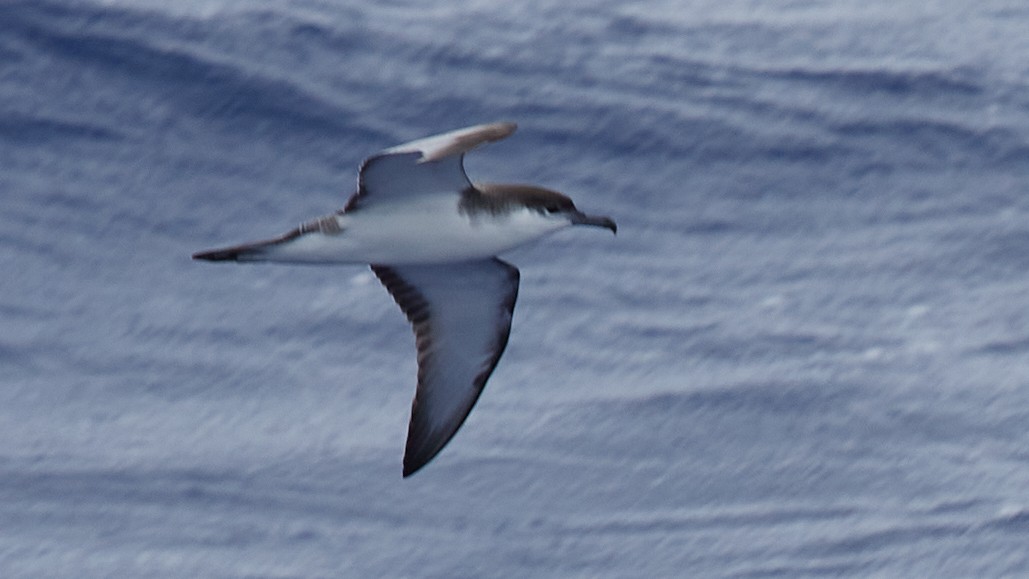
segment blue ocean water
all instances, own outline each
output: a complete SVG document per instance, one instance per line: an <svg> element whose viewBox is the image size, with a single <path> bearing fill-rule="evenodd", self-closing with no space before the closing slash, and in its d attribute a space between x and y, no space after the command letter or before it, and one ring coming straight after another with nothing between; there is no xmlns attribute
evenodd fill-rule
<svg viewBox="0 0 1029 579"><path fill-rule="evenodd" d="M1029 574L1029 64L1029 6L1013 1L901 3L878 0L562 2L380 2L367 6L323 0L262 1L26 0L0 3L0 575L4 577L457 577L512 576L608 577L1023 576ZM188 259L199 248L269 236L341 206L353 188L360 159L384 146L458 127L501 119L520 122L519 133L466 158L473 179L534 182L569 193L584 210L616 217L620 235L570 230L504 257L521 268L522 284L509 347L472 416L443 454L416 476L402 481L400 464L415 376L413 339L401 314L367 268L219 267Z"/></svg>

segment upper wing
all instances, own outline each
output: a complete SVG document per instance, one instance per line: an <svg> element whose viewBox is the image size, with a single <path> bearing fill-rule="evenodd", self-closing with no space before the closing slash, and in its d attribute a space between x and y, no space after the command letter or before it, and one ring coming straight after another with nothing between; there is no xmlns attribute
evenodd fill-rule
<svg viewBox="0 0 1029 579"><path fill-rule="evenodd" d="M500 140L509 136L516 130L517 124L510 122L499 122L497 123L478 125L420 139L386 149L383 153L388 154L417 152L421 154L419 162L423 163L441 160L446 157L464 153L484 143Z"/></svg>
<svg viewBox="0 0 1029 579"><path fill-rule="evenodd" d="M413 326L418 354L418 385L413 405L404 460L404 477L409 476L426 464L447 444L467 417L496 365L507 343L518 289L519 275L517 268L496 258L471 262L434 265L397 266L372 265L372 269L404 312Z"/></svg>
<svg viewBox="0 0 1029 579"><path fill-rule="evenodd" d="M470 127L413 141L387 149L365 160L361 166L358 191L349 200L344 211L350 211L376 203L387 203L417 196L436 194L450 194L457 195L471 185L463 169L463 154L481 144L502 139L513 133L517 126L513 123L494 123Z"/></svg>

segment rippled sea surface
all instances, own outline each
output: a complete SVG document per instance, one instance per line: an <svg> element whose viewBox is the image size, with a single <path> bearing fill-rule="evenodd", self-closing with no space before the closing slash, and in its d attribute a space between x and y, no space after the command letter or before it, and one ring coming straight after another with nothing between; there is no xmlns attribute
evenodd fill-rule
<svg viewBox="0 0 1029 579"><path fill-rule="evenodd" d="M1029 6L1015 1L718 0L614 2L387 1L367 4L313 0L74 1L26 0L0 2L0 574L4 577L817 577L996 577L1029 575L1029 34ZM194 250L276 234L343 205L365 155L415 137L500 119L520 122L516 136L468 155L472 179L533 182L566 192L586 211L614 216L620 234L574 229L505 255L523 274L510 344L476 409L453 442L422 473L403 481L400 464L415 377L413 339L402 315L366 267L217 266L188 259Z"/></svg>

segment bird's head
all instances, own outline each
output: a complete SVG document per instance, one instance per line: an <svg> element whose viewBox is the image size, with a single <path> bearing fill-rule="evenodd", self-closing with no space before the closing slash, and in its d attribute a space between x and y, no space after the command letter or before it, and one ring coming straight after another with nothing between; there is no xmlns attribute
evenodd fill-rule
<svg viewBox="0 0 1029 579"><path fill-rule="evenodd" d="M610 217L589 215L580 211L568 196L555 191L531 185L511 184L476 184L476 189L487 199L495 201L498 208L502 207L521 206L552 220L564 222L569 225L582 225L602 227L617 233L617 224Z"/></svg>

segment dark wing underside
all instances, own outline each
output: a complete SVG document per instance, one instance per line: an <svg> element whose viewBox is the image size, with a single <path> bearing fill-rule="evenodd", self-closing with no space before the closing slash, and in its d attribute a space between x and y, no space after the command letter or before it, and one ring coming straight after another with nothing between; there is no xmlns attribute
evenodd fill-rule
<svg viewBox="0 0 1029 579"><path fill-rule="evenodd" d="M507 343L518 289L519 273L515 267L496 258L469 262L433 265L401 266L372 265L372 269L404 312L413 327L418 355L418 385L413 405L404 460L404 477L411 475L431 460L451 439L469 414L501 356Z"/></svg>

